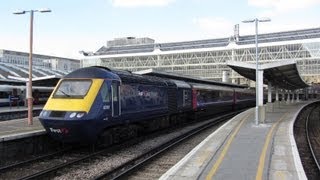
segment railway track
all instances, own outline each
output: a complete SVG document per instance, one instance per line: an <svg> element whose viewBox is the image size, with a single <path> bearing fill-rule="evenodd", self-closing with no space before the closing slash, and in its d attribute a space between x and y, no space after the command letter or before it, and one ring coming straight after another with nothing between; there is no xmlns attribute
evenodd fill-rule
<svg viewBox="0 0 320 180"><path fill-rule="evenodd" d="M84 148L82 147L67 147L67 148L51 153L35 157L35 158L30 159L22 161L2 167L0 169L0 179L32 179L32 177L38 174L41 174L41 172L45 171L59 165L60 164L65 164L72 160L72 157L77 159L77 156L81 156L81 154Z"/></svg>
<svg viewBox="0 0 320 180"><path fill-rule="evenodd" d="M102 149L95 152L82 152L71 153L69 152L64 155L53 155L54 159L50 156L51 160L37 161L37 163L31 162L25 162L24 165L20 165L12 168L16 171L7 170L0 175L0 179L40 179L44 178L57 179L100 179L117 177L121 177L129 175L142 165L176 144L193 135L198 131L202 131L209 126L213 126L222 121L236 114L232 113L224 116L223 118L219 118L203 121L196 124L188 125L179 129L163 131L161 136L157 133L149 135L144 137L133 139L125 143Z"/></svg>
<svg viewBox="0 0 320 180"><path fill-rule="evenodd" d="M309 148L313 157L315 163L318 169L319 174L320 172L320 164L319 166L320 160L320 105L318 104L311 112L307 118L306 123L306 134L308 142Z"/></svg>
<svg viewBox="0 0 320 180"><path fill-rule="evenodd" d="M211 130L201 137L190 147L186 149L185 145L189 145L191 143L185 143L190 139L196 135L198 135L202 132L220 123L229 119L235 115L234 112L226 115L216 118L212 121L204 124L189 131L177 137L172 139L166 143L162 144L139 156L116 168L102 174L94 178L94 179L98 180L103 179L157 179L171 167L181 159L186 154L194 147L204 139L209 134L213 132ZM173 150L178 147L183 141L184 147L178 151ZM167 154L165 158L163 158L163 154L168 152L169 150L169 159Z"/></svg>
<svg viewBox="0 0 320 180"><path fill-rule="evenodd" d="M137 143L137 138L132 140L125 143L106 148L101 148L96 151L92 150L92 146L77 147L73 147L57 152L39 157L4 167L0 169L1 174L0 179L17 179L21 180L32 179L44 179L53 178L58 175L59 175L59 171L67 170L71 167L75 165L82 164L85 166L87 161L89 163L94 160L94 158L104 157L108 157L113 152L131 145Z"/></svg>
<svg viewBox="0 0 320 180"><path fill-rule="evenodd" d="M320 102L314 103L304 108L302 112L299 115L295 123L294 128L294 133L298 148L300 156L306 175L309 179L320 179L320 169L319 165L320 159L320 121L319 117L320 113Z"/></svg>
<svg viewBox="0 0 320 180"><path fill-rule="evenodd" d="M9 171L13 171L14 169L22 167L27 165L33 163L46 159L53 158L55 156L57 156L67 152L71 150L71 148L67 148L55 152L43 155L42 155L32 158L15 163L0 167L0 172L1 174L5 173Z"/></svg>

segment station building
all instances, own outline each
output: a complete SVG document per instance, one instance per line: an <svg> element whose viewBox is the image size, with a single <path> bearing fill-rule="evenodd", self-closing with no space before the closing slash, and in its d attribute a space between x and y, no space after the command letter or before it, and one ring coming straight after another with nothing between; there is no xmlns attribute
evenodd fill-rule
<svg viewBox="0 0 320 180"><path fill-rule="evenodd" d="M149 38L136 38L132 37L122 38L118 38L113 41L108 41L108 43L95 52L87 54L81 62L81 66L84 67L95 65L104 66L112 68L129 70L134 72L152 68L165 71L206 79L221 81L224 77L226 81L245 85L254 86L254 82L243 77L227 66L226 61L235 61L251 63L255 63L255 35L249 35L241 36L239 33L239 26L236 25L233 36L223 38L167 43L155 43L155 41ZM259 63L265 63L292 60L296 61L299 73L307 84L320 83L320 28L314 28L312 29L305 29L279 32L263 34L259 34ZM126 44L125 42L131 42Z"/></svg>
<svg viewBox="0 0 320 180"><path fill-rule="evenodd" d="M59 57L44 55L37 54L33 54L33 59L32 57L33 65L33 78L49 76L53 75L62 76L80 67L80 60ZM10 77L24 78L28 78L29 53L15 51L0 49L0 80L10 79Z"/></svg>
<svg viewBox="0 0 320 180"><path fill-rule="evenodd" d="M29 53L7 50L0 49L0 106L18 105L22 104L26 105L27 85L29 74ZM53 88L61 77L74 70L80 67L80 60L59 57L44 55L37 54L33 54L32 62L33 62L32 72L33 90L34 104L43 104L46 100L50 94Z"/></svg>

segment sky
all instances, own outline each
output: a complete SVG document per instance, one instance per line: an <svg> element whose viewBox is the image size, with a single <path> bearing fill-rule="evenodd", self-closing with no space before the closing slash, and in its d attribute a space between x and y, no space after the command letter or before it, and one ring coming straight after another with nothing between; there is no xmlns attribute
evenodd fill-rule
<svg viewBox="0 0 320 180"><path fill-rule="evenodd" d="M204 0L0 0L0 17L1 21L0 32L0 49L29 52L30 13L19 15L12 14L18 10L37 10L45 8L51 9L51 13L34 12L33 53L62 57L80 59L84 57L78 52L82 50L95 52L101 47L106 45L106 41L122 37L150 37L158 43L196 40L229 37L233 34L233 28L235 24L240 24L239 35L253 35L256 31L253 23L243 23L241 21L256 18L270 18L271 22L259 23L259 33L264 33L320 27L320 0Z"/></svg>

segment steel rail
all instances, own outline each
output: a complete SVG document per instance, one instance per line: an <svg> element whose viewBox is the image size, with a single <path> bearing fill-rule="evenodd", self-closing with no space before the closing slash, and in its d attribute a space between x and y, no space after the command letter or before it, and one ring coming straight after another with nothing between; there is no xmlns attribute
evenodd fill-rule
<svg viewBox="0 0 320 180"><path fill-rule="evenodd" d="M73 149L72 147L70 148L62 149L62 150L48 154L47 154L30 159L16 163L1 167L0 168L0 173L6 172L12 170L12 169L20 167L24 165L38 161L58 155L72 150Z"/></svg>
<svg viewBox="0 0 320 180"><path fill-rule="evenodd" d="M315 111L316 107L314 107L308 115L308 118L307 116L305 127L306 125L306 135L309 148L313 157L314 161L318 168L319 173L320 171L320 166L317 158L316 155L314 148L314 146L312 144L310 135L309 130L309 121L312 121L312 119L310 119L312 114Z"/></svg>
<svg viewBox="0 0 320 180"><path fill-rule="evenodd" d="M209 122L196 128L189 131L173 139L168 142L157 147L143 154L112 170L95 177L94 179L98 180L105 179L120 179L124 178L153 159L167 150L168 150L172 147L177 145L187 139L192 137L193 136L206 129L215 125L232 117L236 114L243 111L242 109L241 111L233 112L213 119Z"/></svg>

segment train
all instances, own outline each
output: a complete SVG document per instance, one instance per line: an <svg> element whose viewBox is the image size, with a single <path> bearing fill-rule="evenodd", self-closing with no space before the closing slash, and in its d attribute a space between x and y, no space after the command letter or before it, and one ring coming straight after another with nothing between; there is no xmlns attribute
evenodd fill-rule
<svg viewBox="0 0 320 180"><path fill-rule="evenodd" d="M26 93L25 95L26 86L10 85L0 85L0 107L11 106L20 106L25 105ZM36 105L45 104L48 99L54 88L55 87L46 87L34 86L32 87L33 91L32 93L33 99L33 104Z"/></svg>
<svg viewBox="0 0 320 180"><path fill-rule="evenodd" d="M230 85L193 82L163 78L152 76L135 74L128 71L115 70L104 67L95 66L78 69L64 76L57 84L39 116L39 120L47 132L54 139L66 143L104 143L109 144L145 131L152 131L174 125L186 119L196 119L201 115L217 114L253 106L255 105L255 91Z"/></svg>

